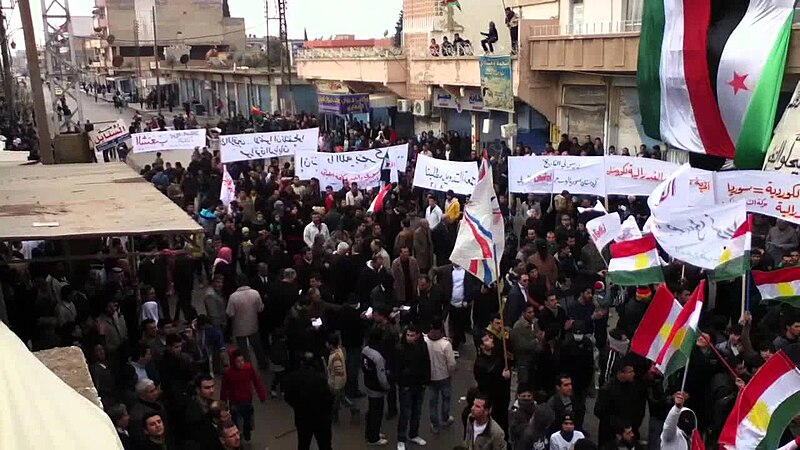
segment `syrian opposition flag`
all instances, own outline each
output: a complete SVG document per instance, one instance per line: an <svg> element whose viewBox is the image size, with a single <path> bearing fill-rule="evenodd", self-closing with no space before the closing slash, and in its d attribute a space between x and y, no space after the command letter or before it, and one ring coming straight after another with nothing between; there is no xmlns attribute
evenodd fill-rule
<svg viewBox="0 0 800 450"><path fill-rule="evenodd" d="M664 281L660 258L657 250L655 237L646 234L643 238L613 243L610 248L612 257L608 267L608 278L610 282L622 286L633 286L660 283Z"/></svg>
<svg viewBox="0 0 800 450"><path fill-rule="evenodd" d="M479 170L478 179L468 202L464 209L463 218L459 226L456 241L450 259L454 263L464 267L466 271L479 279L487 286L498 280L497 265L504 251L505 237L505 228L504 221L494 189L492 170L485 154Z"/></svg>
<svg viewBox="0 0 800 450"><path fill-rule="evenodd" d="M666 344L672 328L683 308L665 284L661 284L656 293L631 340L631 351L655 362Z"/></svg>
<svg viewBox="0 0 800 450"><path fill-rule="evenodd" d="M796 307L800 307L800 267L790 267L768 272L758 271L752 271L752 279L760 293L763 300L770 300L786 302Z"/></svg>
<svg viewBox="0 0 800 450"><path fill-rule="evenodd" d="M373 200L370 205L367 211L367 215L375 214L383 210L384 203L389 193L392 189L392 185L388 182L378 193Z"/></svg>
<svg viewBox="0 0 800 450"><path fill-rule="evenodd" d="M777 449L782 434L793 418L800 413L800 372L795 365L783 351L779 351L762 366L740 393L735 405L724 426L719 437L719 443L728 449L744 450L765 449Z"/></svg>
<svg viewBox="0 0 800 450"><path fill-rule="evenodd" d="M460 10L462 10L459 0L442 0L442 4L443 6L452 7L456 7Z"/></svg>
<svg viewBox="0 0 800 450"><path fill-rule="evenodd" d="M718 281L731 280L743 276L750 267L750 257L752 234L752 216L749 214L747 219L735 232L729 243L723 251L720 257L720 262L714 271L714 279Z"/></svg>
<svg viewBox="0 0 800 450"><path fill-rule="evenodd" d="M658 370L667 377L686 366L690 354L696 343L700 316L704 304L706 280L702 280L692 294L689 301L685 304L675 320L670 326L669 334L666 340L666 345L662 348L654 361Z"/></svg>
<svg viewBox="0 0 800 450"><path fill-rule="evenodd" d="M737 168L760 169L771 138L791 30L794 0L764 0L714 1L715 10L712 18L712 0L647 0L644 5L639 51L637 77L643 128L647 135L684 150L735 159Z"/></svg>

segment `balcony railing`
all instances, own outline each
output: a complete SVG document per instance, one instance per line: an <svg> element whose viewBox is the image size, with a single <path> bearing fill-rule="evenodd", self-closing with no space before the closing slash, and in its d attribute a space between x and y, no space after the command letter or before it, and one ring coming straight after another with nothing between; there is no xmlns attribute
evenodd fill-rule
<svg viewBox="0 0 800 450"><path fill-rule="evenodd" d="M634 33L641 31L641 20L632 20L630 21L604 22L556 24L536 26L532 27L531 36L581 36L611 34Z"/></svg>
<svg viewBox="0 0 800 450"><path fill-rule="evenodd" d="M399 48L352 47L343 47L341 48L333 48L303 49L297 50L294 57L299 60L330 59L359 59L363 58L386 59L395 59L403 57L403 50Z"/></svg>

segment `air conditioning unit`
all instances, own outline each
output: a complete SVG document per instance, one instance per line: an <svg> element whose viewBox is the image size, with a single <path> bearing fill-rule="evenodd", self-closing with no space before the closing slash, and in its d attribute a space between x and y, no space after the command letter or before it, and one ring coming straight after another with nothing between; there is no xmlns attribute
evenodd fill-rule
<svg viewBox="0 0 800 450"><path fill-rule="evenodd" d="M405 113L411 112L411 103L409 100L405 99L398 99L397 102L397 108L398 112Z"/></svg>
<svg viewBox="0 0 800 450"><path fill-rule="evenodd" d="M414 103L413 114L416 116L430 116L430 105L429 101L423 100L415 100Z"/></svg>
<svg viewBox="0 0 800 450"><path fill-rule="evenodd" d="M513 137L517 134L518 128L519 127L515 124L507 124L501 126L501 137L505 139L508 139Z"/></svg>

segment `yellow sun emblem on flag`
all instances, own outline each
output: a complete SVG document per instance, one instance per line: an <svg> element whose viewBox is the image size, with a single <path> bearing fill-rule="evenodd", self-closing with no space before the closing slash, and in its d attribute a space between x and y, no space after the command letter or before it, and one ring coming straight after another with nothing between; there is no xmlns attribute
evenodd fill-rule
<svg viewBox="0 0 800 450"><path fill-rule="evenodd" d="M660 329L658 334L662 339L666 341L671 333L673 326L672 324L668 323L664 323Z"/></svg>
<svg viewBox="0 0 800 450"><path fill-rule="evenodd" d="M634 268L637 270L644 269L650 267L650 259L647 253L643 253L636 256L634 262Z"/></svg>
<svg viewBox="0 0 800 450"><path fill-rule="evenodd" d="M747 417L747 418L753 425L756 428L763 433L766 433L771 417L771 415L767 404L762 400L758 400L753 406Z"/></svg>
<svg viewBox="0 0 800 450"><path fill-rule="evenodd" d="M796 295L795 290L793 286L790 282L782 282L777 284L776 288L779 296L784 297L790 297Z"/></svg>
<svg viewBox="0 0 800 450"><path fill-rule="evenodd" d="M730 248L726 247L721 254L719 262L724 263L730 261L732 258L732 252Z"/></svg>

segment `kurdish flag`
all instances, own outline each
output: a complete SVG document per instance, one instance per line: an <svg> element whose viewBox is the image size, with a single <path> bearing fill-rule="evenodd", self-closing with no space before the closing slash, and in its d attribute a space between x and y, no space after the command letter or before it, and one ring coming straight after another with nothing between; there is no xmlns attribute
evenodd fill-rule
<svg viewBox="0 0 800 450"><path fill-rule="evenodd" d="M666 345L673 326L682 310L681 306L665 284L661 284L658 289L631 341L631 351L652 361L656 360L661 351Z"/></svg>
<svg viewBox="0 0 800 450"><path fill-rule="evenodd" d="M608 267L608 275L609 281L622 286L642 285L659 283L664 281L660 258L657 250L655 238L651 235L647 235L637 239L613 243L610 248L612 257Z"/></svg>
<svg viewBox="0 0 800 450"><path fill-rule="evenodd" d="M662 347L655 361L657 369L667 377L678 370L686 366L690 354L696 343L700 316L704 302L706 281L703 279L692 294L690 299L683 307L676 320L671 325L669 334L666 340L667 344Z"/></svg>
<svg viewBox="0 0 800 450"><path fill-rule="evenodd" d="M747 220L735 231L733 236L721 254L719 264L714 271L714 278L718 281L731 280L743 276L750 267L750 257L752 234L752 216L749 214Z"/></svg>
<svg viewBox="0 0 800 450"><path fill-rule="evenodd" d="M758 371L739 395L737 401L720 434L719 442L724 448L740 450L761 449L767 450L778 448L779 439L790 422L800 411L800 372L795 365L783 351L779 351Z"/></svg>
<svg viewBox="0 0 800 450"><path fill-rule="evenodd" d="M791 31L794 0L753 0L731 1L697 0L647 0L644 5L639 51L637 77L643 129L647 135L684 150L734 159L738 168L760 169L771 138Z"/></svg>
<svg viewBox="0 0 800 450"><path fill-rule="evenodd" d="M752 271L752 279L759 291L763 300L774 300L788 303L796 307L800 307L800 266L795 266L767 272L759 271Z"/></svg>

